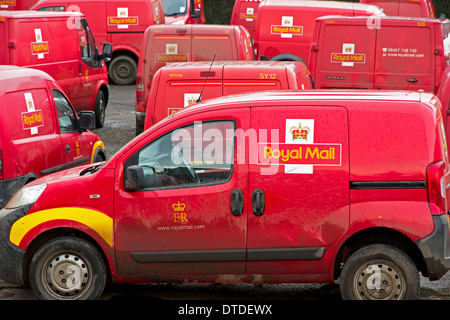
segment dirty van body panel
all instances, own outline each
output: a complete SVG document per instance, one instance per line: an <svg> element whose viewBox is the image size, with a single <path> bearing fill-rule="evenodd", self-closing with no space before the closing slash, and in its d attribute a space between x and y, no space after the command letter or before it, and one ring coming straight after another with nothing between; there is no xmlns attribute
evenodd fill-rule
<svg viewBox="0 0 450 320"><path fill-rule="evenodd" d="M212 168L201 170L202 165L208 166L199 153L190 158L193 162L192 167L196 171L200 181L193 184L187 181L183 183L158 180L160 175L158 167L163 165L161 160L153 160L149 157L151 148L159 143L156 135L149 135L138 143L120 160L120 165L116 166L116 183L119 187L115 200L115 246L117 269L124 278L136 277L150 279L156 275L190 275L213 274L214 279L222 274L245 274L245 251L247 216L247 209L242 206L240 212L233 214L230 208L230 194L234 192L242 192L242 201L247 195L247 168L245 163L237 163L235 155L238 149L233 140L235 130L248 130L250 112L249 108L242 108L229 113L229 110L219 110L204 114L200 123L196 117L185 117L182 122L164 128L165 136L158 135L160 140L170 135L180 125L193 135L188 138L196 145L195 150L207 148L208 143L198 146L199 141L198 135L207 134L210 127L215 133L222 132L225 140L219 139L219 149L225 148L225 156L231 156L226 163ZM154 163L158 176L157 185L134 192L124 191L124 175L127 167L144 163ZM175 177L175 172L167 171L166 178ZM171 147L161 143L161 148ZM159 155L169 151L159 150ZM188 149L182 149L185 156Z"/></svg>
<svg viewBox="0 0 450 320"><path fill-rule="evenodd" d="M247 273L273 274L327 274L333 262L333 254L336 243L342 238L349 228L349 167L348 126L347 111L345 107L319 106L311 106L310 105L252 108L252 128L261 133L258 138L258 165L250 165L249 172L248 225L247 248L248 252ZM266 200L263 212L255 212L256 201L253 197L260 191ZM272 128L276 128L280 131L272 137ZM271 234L277 234L277 237L267 237Z"/></svg>

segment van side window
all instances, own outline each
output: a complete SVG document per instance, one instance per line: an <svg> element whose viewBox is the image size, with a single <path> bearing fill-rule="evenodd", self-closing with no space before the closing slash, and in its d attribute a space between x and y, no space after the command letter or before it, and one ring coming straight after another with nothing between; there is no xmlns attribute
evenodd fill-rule
<svg viewBox="0 0 450 320"><path fill-rule="evenodd" d="M63 12L65 11L65 7L63 6L51 6L47 7L43 7L36 10L39 11L48 11L59 12Z"/></svg>
<svg viewBox="0 0 450 320"><path fill-rule="evenodd" d="M101 67L102 63L98 61L98 54L97 49L94 38L90 29L85 19L80 19L80 23L76 23L78 33L79 41L81 56L82 61L88 65L92 67Z"/></svg>
<svg viewBox="0 0 450 320"><path fill-rule="evenodd" d="M231 178L234 155L234 141L235 125L233 121L219 121L215 122L197 122L192 125L174 130L155 140L139 151L136 158L137 165L144 168L144 177L146 170L150 170L153 178L145 184L147 188L181 187L224 183Z"/></svg>
<svg viewBox="0 0 450 320"><path fill-rule="evenodd" d="M65 97L60 91L54 89L52 90L54 101L56 106L61 133L73 132L78 130L77 121L77 116L75 112L68 101Z"/></svg>

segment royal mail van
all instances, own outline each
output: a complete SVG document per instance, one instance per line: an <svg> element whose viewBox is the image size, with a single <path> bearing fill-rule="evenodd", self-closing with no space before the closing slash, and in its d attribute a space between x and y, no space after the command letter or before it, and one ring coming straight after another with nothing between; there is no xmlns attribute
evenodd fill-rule
<svg viewBox="0 0 450 320"><path fill-rule="evenodd" d="M140 115L136 119L145 118L145 126L136 121L136 133L138 134L147 129L155 123L185 107L189 106L199 101L227 95L253 91L274 90L298 90L313 89L310 75L306 66L302 62L270 61L216 61L212 63L207 61L175 63L159 69L155 75L148 99L146 116Z"/></svg>
<svg viewBox="0 0 450 320"><path fill-rule="evenodd" d="M19 11L0 11L0 34L6 35L0 39L0 65L15 65L39 69L49 74L60 84L78 113L84 110L96 111L96 127L102 127L104 123L105 110L109 96L109 90L107 72L102 60L108 61L110 55L106 52L111 49L111 44L105 44L104 55L99 55L94 39L84 16L79 13Z"/></svg>
<svg viewBox="0 0 450 320"><path fill-rule="evenodd" d="M258 10L261 0L235 0L230 20L230 25L241 25L245 27L248 31L252 39L254 38L255 30L255 26L258 15Z"/></svg>
<svg viewBox="0 0 450 320"><path fill-rule="evenodd" d="M59 84L47 74L39 70L14 66L0 66L0 110L0 208L3 208L13 195L24 185L42 176L74 166L106 160L105 146L98 136L87 130L93 128L95 124L95 117L92 111L82 112L79 119Z"/></svg>
<svg viewBox="0 0 450 320"><path fill-rule="evenodd" d="M164 9L165 17L165 22L168 24L190 24L205 23L205 16L204 11L203 0L162 0Z"/></svg>
<svg viewBox="0 0 450 320"><path fill-rule="evenodd" d="M347 16L366 16L373 17L383 15L382 11L378 7L356 3L333 1L309 1L287 0L266 0L261 2L258 11L258 18L256 22L254 41L255 50L259 60L290 60L297 61L301 60L307 62L309 58L311 42L316 18L327 15L333 14Z"/></svg>
<svg viewBox="0 0 450 320"><path fill-rule="evenodd" d="M317 19L310 59L308 63L316 88L352 88L402 90L424 90L437 94L443 73L449 64L449 57L450 47L448 43L450 20L445 20L418 18L388 17L378 17L374 22L374 28L368 28L366 19L362 17L346 17L328 16Z"/></svg>
<svg viewBox="0 0 450 320"><path fill-rule="evenodd" d="M148 26L156 24L164 24L165 22L162 0L134 0L125 2L121 0L41 0L31 9L41 11L69 11L82 12L86 17L97 42L101 45L104 43L111 43L113 46L113 53L111 61L108 64L108 74L113 83L120 85L126 85L134 83L136 78L138 60L140 55L140 48L145 30Z"/></svg>
<svg viewBox="0 0 450 320"><path fill-rule="evenodd" d="M382 9L386 15L391 16L418 17L431 18L435 18L435 13L433 4L431 0L360 0L360 3L366 4L375 5Z"/></svg>
<svg viewBox="0 0 450 320"><path fill-rule="evenodd" d="M338 278L343 299L413 299L417 297L420 281L419 272L433 281L441 277L450 269L449 210L449 164L439 100L431 94L417 92L304 90L292 91L259 92L218 98L186 108L161 121L134 139L106 162L69 170L36 180L20 190L0 212L0 278L10 283L29 284L37 296L44 299L83 299L99 297L108 278L115 282L234 282L266 283L301 282L332 283Z"/></svg>
<svg viewBox="0 0 450 320"><path fill-rule="evenodd" d="M248 31L242 26L235 26L200 24L193 25L165 25L151 26L146 30L141 48L142 55L138 65L138 70L136 82L136 115L141 126L144 124L146 105L153 77L157 70L167 64L178 62L199 61L205 61L250 60L254 60L254 56L252 44Z"/></svg>

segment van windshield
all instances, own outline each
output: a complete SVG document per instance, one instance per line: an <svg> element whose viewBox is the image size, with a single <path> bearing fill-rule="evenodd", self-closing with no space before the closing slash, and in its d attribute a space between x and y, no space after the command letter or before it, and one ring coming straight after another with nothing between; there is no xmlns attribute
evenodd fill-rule
<svg viewBox="0 0 450 320"><path fill-rule="evenodd" d="M187 0L163 0L163 4L164 8L165 16L176 16L185 15L187 12Z"/></svg>

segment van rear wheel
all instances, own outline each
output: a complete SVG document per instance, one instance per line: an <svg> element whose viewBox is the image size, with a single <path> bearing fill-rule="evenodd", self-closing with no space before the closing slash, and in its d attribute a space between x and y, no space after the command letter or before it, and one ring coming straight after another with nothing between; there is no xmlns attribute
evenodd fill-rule
<svg viewBox="0 0 450 320"><path fill-rule="evenodd" d="M45 244L37 251L32 260L29 274L31 287L36 296L41 299L52 300L77 300L96 299L100 297L106 284L106 269L105 264L99 251L89 242L83 239L70 237L60 237L52 240Z"/></svg>
<svg viewBox="0 0 450 320"><path fill-rule="evenodd" d="M346 261L342 270L340 281L340 289L343 300L410 300L417 299L420 282L419 274L417 268L408 256L403 252L391 246L378 244L380 245L372 245L362 248L357 251Z"/></svg>
<svg viewBox="0 0 450 320"><path fill-rule="evenodd" d="M131 57L126 55L121 55L114 58L111 62L109 66L108 71L110 77L113 82L118 85L129 85L135 82L137 74L137 64L135 60Z"/></svg>
<svg viewBox="0 0 450 320"><path fill-rule="evenodd" d="M96 122L96 128L101 128L105 125L104 124L106 113L106 98L102 90L98 91L94 109Z"/></svg>

